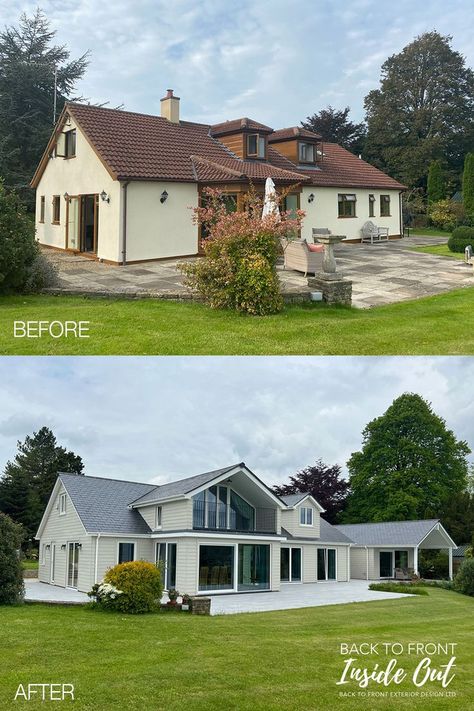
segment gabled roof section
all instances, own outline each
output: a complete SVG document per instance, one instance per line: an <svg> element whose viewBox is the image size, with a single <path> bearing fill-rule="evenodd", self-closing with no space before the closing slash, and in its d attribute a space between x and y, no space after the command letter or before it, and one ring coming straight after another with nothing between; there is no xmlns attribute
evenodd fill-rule
<svg viewBox="0 0 474 711"><path fill-rule="evenodd" d="M304 502L305 499L309 498L314 504L320 512L324 512L324 509L314 497L308 492L300 492L294 494L280 497L288 507L292 507L296 506L300 503Z"/></svg>
<svg viewBox="0 0 474 711"><path fill-rule="evenodd" d="M128 503L134 507L165 500L175 497L183 496L221 476L237 468L246 465L243 463L238 463L230 466L171 482L159 486L154 485L150 491L135 499L131 499Z"/></svg>
<svg viewBox="0 0 474 711"><path fill-rule="evenodd" d="M302 127L294 126L276 130L268 138L269 143L300 139L316 140L321 141L322 139L321 135Z"/></svg>
<svg viewBox="0 0 474 711"><path fill-rule="evenodd" d="M215 137L230 134L237 133L241 131L246 131L253 130L262 133L272 133L273 129L272 128L247 117L231 120L212 125L210 127L210 134Z"/></svg>
<svg viewBox="0 0 474 711"><path fill-rule="evenodd" d="M440 523L439 519L430 519L428 520L422 520L357 524L337 525L336 528L345 535L352 539L356 545L381 546L418 546L428 534Z"/></svg>
<svg viewBox="0 0 474 711"><path fill-rule="evenodd" d="M155 488L153 485L127 481L60 473L59 478L67 492L87 532L92 533L96 532L125 534L129 535L150 533L152 531L138 512L129 508L128 504L137 497L144 495Z"/></svg>

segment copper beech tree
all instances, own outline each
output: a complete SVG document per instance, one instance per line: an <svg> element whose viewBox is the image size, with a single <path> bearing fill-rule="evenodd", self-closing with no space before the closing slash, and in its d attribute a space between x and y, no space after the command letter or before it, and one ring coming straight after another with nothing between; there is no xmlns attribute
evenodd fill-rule
<svg viewBox="0 0 474 711"><path fill-rule="evenodd" d="M262 218L264 199L252 188L244 197L243 209L237 211L235 203L230 202L229 197L217 189L206 189L204 196L205 205L194 208L194 222L199 225L206 238L202 238L203 259L179 266L185 275L185 283L198 293L212 308L226 308L254 315L265 315L279 312L283 307L276 267L277 260L282 250L282 243L298 235L305 212L277 211ZM275 198L280 206L291 188Z"/></svg>

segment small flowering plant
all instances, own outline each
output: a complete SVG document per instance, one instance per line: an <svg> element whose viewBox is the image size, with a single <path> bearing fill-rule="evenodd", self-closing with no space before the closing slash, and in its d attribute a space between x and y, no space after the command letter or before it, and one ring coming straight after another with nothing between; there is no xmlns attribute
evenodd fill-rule
<svg viewBox="0 0 474 711"><path fill-rule="evenodd" d="M103 582L94 585L91 591L86 594L93 599L95 603L105 608L111 609L115 607L115 601L124 593L112 584L103 581Z"/></svg>

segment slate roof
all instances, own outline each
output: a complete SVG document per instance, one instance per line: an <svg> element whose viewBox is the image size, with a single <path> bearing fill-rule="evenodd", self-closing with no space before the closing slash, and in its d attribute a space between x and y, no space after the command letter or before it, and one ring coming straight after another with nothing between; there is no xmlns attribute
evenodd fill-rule
<svg viewBox="0 0 474 711"><path fill-rule="evenodd" d="M235 130L252 128L269 133L271 128L247 118L212 125L181 121L177 124L158 116L67 102L65 109L75 120L112 176L119 180L160 180L209 184L227 182L264 182L269 176L279 185L294 185L300 183L317 186L348 187L361 187L402 190L404 186L336 144L323 143L323 159L316 168L300 167L278 152L270 143L267 150L267 160L241 160L211 132L222 134ZM290 134L296 130L300 136L317 136L311 132L299 127L291 127L270 133L269 140ZM52 138L30 184L36 187L46 164L52 144Z"/></svg>
<svg viewBox="0 0 474 711"><path fill-rule="evenodd" d="M59 476L87 532L121 533L126 534L146 534L152 531L137 510L128 509L128 503L154 489L154 485L118 480L61 473Z"/></svg>
<svg viewBox="0 0 474 711"><path fill-rule="evenodd" d="M296 505L304 498L309 494L300 492L298 493L279 497L287 506L292 507Z"/></svg>
<svg viewBox="0 0 474 711"><path fill-rule="evenodd" d="M324 518L320 517L320 538L297 536L290 534L283 526L281 529L283 535L290 540L307 540L316 543L342 543L346 544L354 542L349 537L340 531L339 531L337 527L330 524Z"/></svg>
<svg viewBox="0 0 474 711"><path fill-rule="evenodd" d="M335 526L339 531L353 540L356 545L382 545L406 545L413 546L418 545L421 541L439 521L438 519L423 520L373 523L339 525Z"/></svg>
<svg viewBox="0 0 474 711"><path fill-rule="evenodd" d="M471 547L471 545L470 544L466 544L453 549L453 557L464 557L467 549Z"/></svg>
<svg viewBox="0 0 474 711"><path fill-rule="evenodd" d="M215 478L240 466L244 467L245 463L241 462L227 467L215 470L158 486L154 485L149 492L144 492L143 495L130 499L128 503L135 505L142 505L148 502L165 500L172 497L186 494L214 479Z"/></svg>

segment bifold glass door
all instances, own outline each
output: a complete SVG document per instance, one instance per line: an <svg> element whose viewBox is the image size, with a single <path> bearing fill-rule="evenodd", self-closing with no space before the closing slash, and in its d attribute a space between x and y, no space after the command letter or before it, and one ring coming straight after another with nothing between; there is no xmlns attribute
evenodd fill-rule
<svg viewBox="0 0 474 711"><path fill-rule="evenodd" d="M268 590L270 587L270 545L239 544L238 591L247 591Z"/></svg>
<svg viewBox="0 0 474 711"><path fill-rule="evenodd" d="M74 250L80 250L80 197L69 197L67 200L67 240L66 248Z"/></svg>
<svg viewBox="0 0 474 711"><path fill-rule="evenodd" d="M77 588L78 584L79 555L80 548L80 544L74 542L68 544L68 569L67 586L73 588Z"/></svg>
<svg viewBox="0 0 474 711"><path fill-rule="evenodd" d="M280 557L280 578L282 582L301 582L301 548L296 548L282 547Z"/></svg>
<svg viewBox="0 0 474 711"><path fill-rule="evenodd" d="M177 547L176 543L161 543L157 543L156 562L161 564L161 570L163 585L166 590L170 590L176 586L176 567Z"/></svg>
<svg viewBox="0 0 474 711"><path fill-rule="evenodd" d="M393 577L393 555L392 551L380 551L379 555L380 573L379 578L389 578Z"/></svg>

